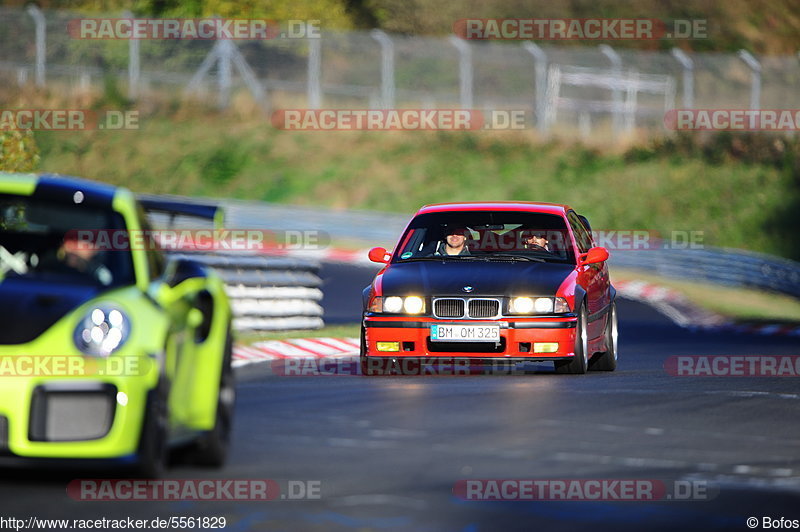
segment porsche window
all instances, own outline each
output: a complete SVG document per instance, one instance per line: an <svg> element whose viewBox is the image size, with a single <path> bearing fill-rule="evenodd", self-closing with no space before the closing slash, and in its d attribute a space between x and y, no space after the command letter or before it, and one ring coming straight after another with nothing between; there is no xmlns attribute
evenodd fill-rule
<svg viewBox="0 0 800 532"><path fill-rule="evenodd" d="M112 211L71 203L47 201L26 196L0 195L0 279L14 277L29 277L47 281L95 284L105 287L133 284L134 276L130 250L125 246L116 246L113 241L115 236L125 235L125 224L120 214Z"/></svg>

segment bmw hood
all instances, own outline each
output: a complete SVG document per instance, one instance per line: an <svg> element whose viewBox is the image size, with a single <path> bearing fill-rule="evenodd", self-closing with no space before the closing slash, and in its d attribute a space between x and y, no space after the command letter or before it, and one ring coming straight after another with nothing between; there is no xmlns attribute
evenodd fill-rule
<svg viewBox="0 0 800 532"><path fill-rule="evenodd" d="M575 270L573 265L559 263L479 261L453 259L444 261L426 261L391 264L382 275L382 291L384 295L458 295L463 296L468 293L472 296L488 295L497 296L528 295L538 295L543 296L554 295L567 276ZM464 287L473 287L469 293Z"/></svg>

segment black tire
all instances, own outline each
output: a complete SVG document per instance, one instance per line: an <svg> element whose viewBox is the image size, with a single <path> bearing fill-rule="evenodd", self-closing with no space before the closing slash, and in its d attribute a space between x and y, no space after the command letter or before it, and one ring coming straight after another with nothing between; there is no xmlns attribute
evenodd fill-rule
<svg viewBox="0 0 800 532"><path fill-rule="evenodd" d="M137 476L145 478L158 478L163 475L166 468L168 457L168 446L167 442L168 430L168 420L166 403L167 396L164 385L160 385L148 394L137 457L137 462L134 473Z"/></svg>
<svg viewBox="0 0 800 532"><path fill-rule="evenodd" d="M588 345L587 316L585 306L582 305L578 313L578 319L576 325L576 330L574 352L574 356L569 360L555 362L555 372L561 374L585 374L588 368Z"/></svg>
<svg viewBox="0 0 800 532"><path fill-rule="evenodd" d="M613 371L617 368L618 354L618 322L616 304L612 303L605 332L607 351L596 355L590 363L589 370L596 371Z"/></svg>
<svg viewBox="0 0 800 532"><path fill-rule="evenodd" d="M193 461L198 465L208 467L221 467L225 464L229 451L236 397L235 384L232 366L232 336L229 330L227 335L220 380L217 403L215 424L212 430L203 434L196 443Z"/></svg>

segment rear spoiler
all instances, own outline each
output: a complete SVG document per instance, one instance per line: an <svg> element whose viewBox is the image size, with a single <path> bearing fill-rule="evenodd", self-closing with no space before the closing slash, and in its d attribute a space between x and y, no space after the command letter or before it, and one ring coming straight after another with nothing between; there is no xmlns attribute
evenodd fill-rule
<svg viewBox="0 0 800 532"><path fill-rule="evenodd" d="M167 214L170 218L170 225L174 225L174 221L176 217L190 217L204 219L213 221L215 227L219 228L223 227L224 221L224 211L223 207L217 204L204 203L191 201L190 203L181 198L167 198L160 196L139 195L137 199L145 211L149 213L153 212Z"/></svg>

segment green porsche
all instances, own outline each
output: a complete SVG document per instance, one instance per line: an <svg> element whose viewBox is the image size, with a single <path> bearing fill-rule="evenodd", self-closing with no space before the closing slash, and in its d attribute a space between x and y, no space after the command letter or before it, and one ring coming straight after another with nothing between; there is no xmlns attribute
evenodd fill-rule
<svg viewBox="0 0 800 532"><path fill-rule="evenodd" d="M162 472L171 448L183 448L195 462L210 466L222 466L228 452L235 393L231 363L232 352L231 311L222 280L204 265L184 257L169 260L151 239L132 237L150 232L147 210L220 220L220 212L213 206L173 204L156 199L140 200L127 189L64 176L0 173L0 456L39 459L99 459L137 468L140 475L157 476ZM111 246L98 245L100 233Z"/></svg>

